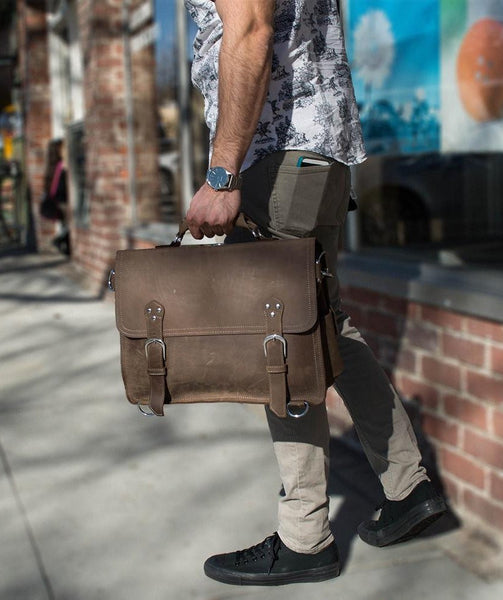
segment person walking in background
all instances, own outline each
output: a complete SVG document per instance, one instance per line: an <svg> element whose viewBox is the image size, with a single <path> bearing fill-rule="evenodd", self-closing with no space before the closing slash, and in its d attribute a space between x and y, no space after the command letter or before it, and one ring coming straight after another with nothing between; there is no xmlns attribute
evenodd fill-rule
<svg viewBox="0 0 503 600"><path fill-rule="evenodd" d="M42 216L50 220L57 222L58 231L52 242L55 247L62 253L66 255L70 255L70 240L68 224L68 206L67 179L64 158L64 142L60 139L50 140L48 147L44 183L44 192L40 207L40 212Z"/></svg>
<svg viewBox="0 0 503 600"><path fill-rule="evenodd" d="M186 216L193 238L227 234L226 243L245 240L247 233L233 226L240 210L246 213L267 236L285 237L316 236L327 253L335 274L338 240L350 203L350 167L365 160L365 152L336 0L185 0L186 6L199 28L194 43L192 78L205 98L205 117L210 130L210 160L206 181L194 196ZM236 585L274 585L325 580L339 575L340 569L336 544L329 525L327 492L329 429L325 404L311 408L305 417L281 419L265 408L284 490L279 502L279 530L249 549L212 556L205 562L205 573L215 580ZM339 345L345 369L334 382L350 413L367 456L382 484L386 499L378 519L359 524L358 535L370 545L384 546L412 537L446 510L445 501L434 489L423 466L412 427L399 398L362 337L341 308L337 278L330 279L330 293L339 328Z"/></svg>

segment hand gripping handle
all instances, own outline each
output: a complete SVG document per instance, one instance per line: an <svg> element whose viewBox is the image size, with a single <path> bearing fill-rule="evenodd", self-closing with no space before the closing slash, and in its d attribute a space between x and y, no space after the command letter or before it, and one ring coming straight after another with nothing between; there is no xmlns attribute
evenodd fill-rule
<svg viewBox="0 0 503 600"><path fill-rule="evenodd" d="M259 228L248 216L241 212L240 212L235 222L234 226L243 228L248 229L256 240L265 239ZM178 233L173 241L169 246L175 247L180 246L182 241L185 234L188 230L188 225L186 219L183 219L180 225Z"/></svg>

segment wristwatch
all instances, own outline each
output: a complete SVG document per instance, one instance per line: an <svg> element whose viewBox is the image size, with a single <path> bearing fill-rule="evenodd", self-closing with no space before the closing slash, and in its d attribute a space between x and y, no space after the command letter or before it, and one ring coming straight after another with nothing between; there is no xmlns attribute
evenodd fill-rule
<svg viewBox="0 0 503 600"><path fill-rule="evenodd" d="M206 183L216 191L230 191L241 188L241 175L235 175L224 168L219 166L215 166L208 169L206 176Z"/></svg>

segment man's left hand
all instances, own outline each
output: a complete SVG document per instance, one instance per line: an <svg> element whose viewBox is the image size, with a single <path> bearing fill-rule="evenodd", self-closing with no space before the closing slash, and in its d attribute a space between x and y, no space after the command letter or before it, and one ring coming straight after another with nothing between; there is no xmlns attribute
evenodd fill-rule
<svg viewBox="0 0 503 600"><path fill-rule="evenodd" d="M194 238L199 240L206 236L211 238L217 235L229 234L233 228L239 212L241 200L241 195L239 190L227 191L217 191L212 189L206 182L196 193L193 198L186 216L186 219L190 232Z"/></svg>

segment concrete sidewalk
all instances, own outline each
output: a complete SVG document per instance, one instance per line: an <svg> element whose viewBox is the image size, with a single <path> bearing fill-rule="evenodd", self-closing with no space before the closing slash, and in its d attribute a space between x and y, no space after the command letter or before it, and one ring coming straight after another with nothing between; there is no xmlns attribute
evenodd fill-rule
<svg viewBox="0 0 503 600"><path fill-rule="evenodd" d="M162 600L301 599L379 600L441 598L445 600L494 600L503 597L503 582L487 583L452 561L443 550L451 533L384 549L369 548L354 535L358 514L369 510L369 499L357 494L353 499L341 480L332 484L332 517L345 562L343 576L330 582L271 588L238 588L217 583L203 576L202 565L207 555L251 546L275 530L279 478L266 425L260 413L240 405L170 406L164 419L144 419L125 399L120 375L118 337L115 329L113 302L95 300L66 275L70 268L55 257L23 255L0 258L0 600ZM347 480L358 479L341 447L334 462L352 474Z"/></svg>

